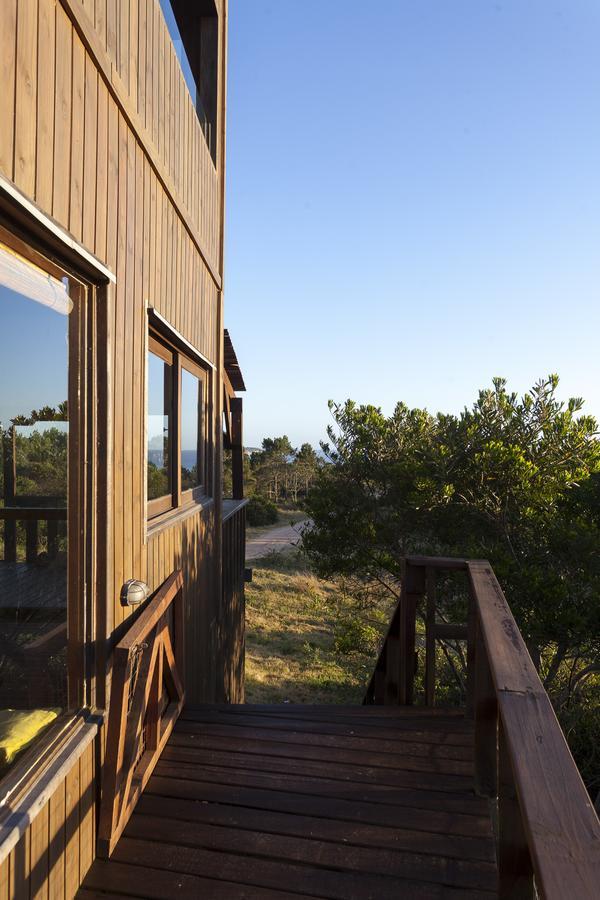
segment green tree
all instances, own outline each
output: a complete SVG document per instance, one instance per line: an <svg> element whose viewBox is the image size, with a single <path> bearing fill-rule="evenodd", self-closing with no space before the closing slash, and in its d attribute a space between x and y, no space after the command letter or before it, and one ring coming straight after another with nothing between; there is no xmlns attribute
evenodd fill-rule
<svg viewBox="0 0 600 900"><path fill-rule="evenodd" d="M430 413L398 404L390 418L374 407L330 404L337 428L329 428L329 443L322 447L332 463L321 470L307 500L307 511L316 524L303 541L307 552L322 575L341 574L375 578L397 593L402 557L411 552L490 558L547 686L551 687L563 662L580 658L583 666L600 650L600 531L597 508L597 482L600 459L596 420L581 414L582 401L574 398L564 405L556 399L557 376L549 376L521 398L507 391L505 381L496 378L491 389L481 391L474 405L457 416Z"/></svg>
<svg viewBox="0 0 600 900"><path fill-rule="evenodd" d="M290 463L295 454L295 451L286 435L280 437L263 439L261 451L253 453L251 457L251 467L256 479L256 491L270 498L276 503L287 494L289 486Z"/></svg>

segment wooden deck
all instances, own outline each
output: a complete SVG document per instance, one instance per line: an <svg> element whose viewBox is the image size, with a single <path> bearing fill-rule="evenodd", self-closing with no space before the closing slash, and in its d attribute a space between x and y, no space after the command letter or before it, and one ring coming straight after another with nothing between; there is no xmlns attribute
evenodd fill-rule
<svg viewBox="0 0 600 900"><path fill-rule="evenodd" d="M439 710L392 707L243 706L185 708L111 860L94 862L79 897L120 896L161 898L190 897L214 900L263 900L308 897L386 900L390 898L495 898L497 875L488 803L473 793L472 726L462 715Z"/></svg>

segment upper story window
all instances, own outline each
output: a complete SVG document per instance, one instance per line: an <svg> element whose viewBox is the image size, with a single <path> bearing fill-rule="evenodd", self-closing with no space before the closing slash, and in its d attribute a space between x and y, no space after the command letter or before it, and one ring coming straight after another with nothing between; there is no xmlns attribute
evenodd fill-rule
<svg viewBox="0 0 600 900"><path fill-rule="evenodd" d="M217 60L218 52L218 16L213 0L197 0L191 4L188 0L159 0L162 10L189 92L191 96L208 146L214 163L216 160L217 84L218 82Z"/></svg>

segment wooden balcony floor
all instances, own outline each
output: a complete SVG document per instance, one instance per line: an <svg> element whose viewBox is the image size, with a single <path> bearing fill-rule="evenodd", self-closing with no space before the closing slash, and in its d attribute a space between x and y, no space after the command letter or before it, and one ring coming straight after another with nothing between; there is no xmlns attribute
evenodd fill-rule
<svg viewBox="0 0 600 900"><path fill-rule="evenodd" d="M307 897L386 900L390 898L491 898L496 896L496 867L488 803L474 795L472 787L472 729L460 714L395 707L241 706L186 708L110 861L95 861L79 897L124 896L155 898L191 897L212 900L279 900Z"/></svg>

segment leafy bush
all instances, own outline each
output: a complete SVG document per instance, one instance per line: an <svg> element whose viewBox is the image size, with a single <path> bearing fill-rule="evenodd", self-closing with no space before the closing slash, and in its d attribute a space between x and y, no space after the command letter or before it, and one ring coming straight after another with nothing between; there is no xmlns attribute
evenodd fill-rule
<svg viewBox="0 0 600 900"><path fill-rule="evenodd" d="M274 503L267 498L260 495L254 495L246 506L247 522L250 526L258 526L274 524L278 522L278 513L277 508Z"/></svg>
<svg viewBox="0 0 600 900"><path fill-rule="evenodd" d="M337 652L346 655L352 653L375 655L378 651L381 638L378 629L353 617L339 619L335 631L334 648Z"/></svg>

